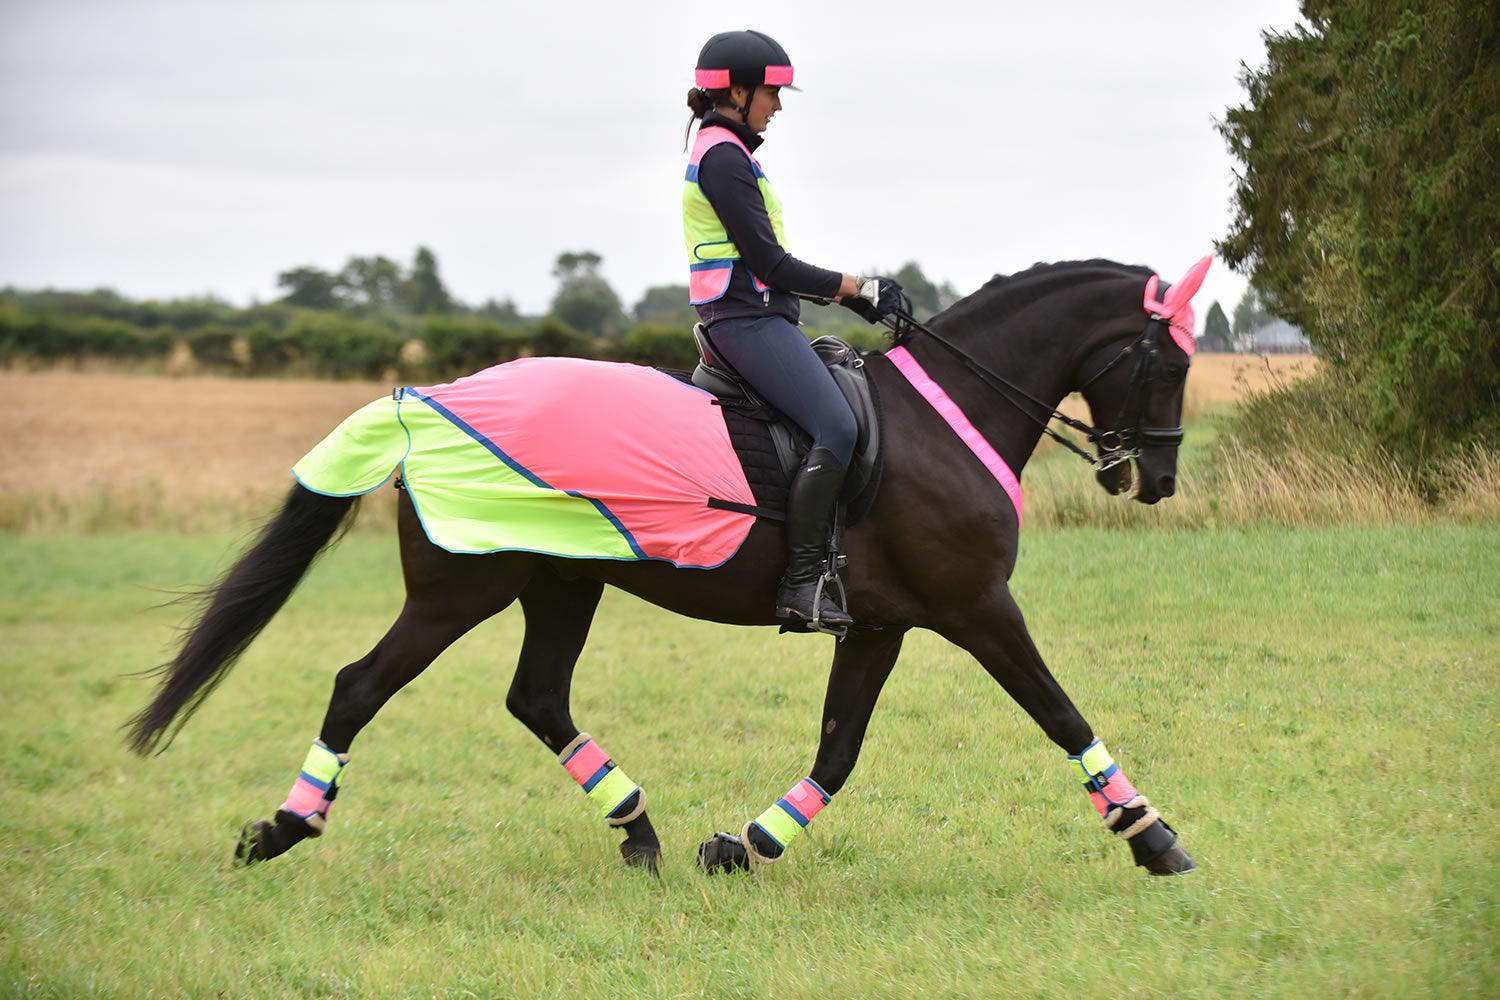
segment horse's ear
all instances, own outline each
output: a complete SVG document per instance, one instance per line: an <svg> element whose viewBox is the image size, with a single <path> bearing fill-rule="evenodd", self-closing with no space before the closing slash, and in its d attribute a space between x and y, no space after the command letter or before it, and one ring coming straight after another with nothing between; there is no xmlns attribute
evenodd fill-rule
<svg viewBox="0 0 1500 1000"><path fill-rule="evenodd" d="M1205 256L1192 266L1180 281L1171 285L1165 297L1163 313L1171 316L1181 307L1189 303L1200 287L1213 261L1213 254Z"/></svg>

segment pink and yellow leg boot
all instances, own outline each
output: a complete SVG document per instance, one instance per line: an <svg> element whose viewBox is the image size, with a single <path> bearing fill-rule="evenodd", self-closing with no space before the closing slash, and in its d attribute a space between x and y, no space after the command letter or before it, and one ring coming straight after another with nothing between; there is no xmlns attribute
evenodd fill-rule
<svg viewBox="0 0 1500 1000"><path fill-rule="evenodd" d="M643 789L629 778L588 734L581 733L558 755L558 760L601 812L606 822L612 826L623 826L640 816L645 810L645 797Z"/></svg>
<svg viewBox="0 0 1500 1000"><path fill-rule="evenodd" d="M781 858L789 845L832 799L811 777L807 777L798 783L759 816L745 825L740 838L751 866L769 864ZM755 842L763 837L770 842L769 851Z"/></svg>
<svg viewBox="0 0 1500 1000"><path fill-rule="evenodd" d="M276 858L304 839L320 836L326 827L328 813L337 794L341 777L349 762L349 755L336 753L319 740L313 744L285 800L271 820L257 820L246 823L241 830L235 853L236 863L252 864Z"/></svg>
<svg viewBox="0 0 1500 1000"><path fill-rule="evenodd" d="M340 780L350 760L349 753L337 754L319 740L313 743L280 811L290 814L303 821L308 827L312 836L320 836L326 827L328 813L337 794Z"/></svg>
<svg viewBox="0 0 1500 1000"><path fill-rule="evenodd" d="M1156 868L1152 864L1176 846L1176 835L1146 798L1137 791L1100 740L1096 739L1078 755L1070 755L1068 759L1083 783L1106 828L1121 836L1130 844L1136 865ZM1182 854L1189 867L1192 861Z"/></svg>

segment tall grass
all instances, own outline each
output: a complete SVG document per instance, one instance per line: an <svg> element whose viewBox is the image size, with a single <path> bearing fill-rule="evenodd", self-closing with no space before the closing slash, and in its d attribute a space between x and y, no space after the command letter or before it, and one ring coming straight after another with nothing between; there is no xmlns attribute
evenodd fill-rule
<svg viewBox="0 0 1500 1000"><path fill-rule="evenodd" d="M1500 446L1482 442L1416 470L1376 443L1336 382L1323 375L1294 380L1270 369L1269 387L1245 393L1238 405L1205 404L1190 384L1184 410L1187 438L1179 452L1177 495L1150 508L1103 492L1078 462L1054 445L1040 450L1024 476L1027 525L1038 527L1091 525L1113 527L1276 524L1299 525L1414 523L1435 518L1492 523L1500 519Z"/></svg>

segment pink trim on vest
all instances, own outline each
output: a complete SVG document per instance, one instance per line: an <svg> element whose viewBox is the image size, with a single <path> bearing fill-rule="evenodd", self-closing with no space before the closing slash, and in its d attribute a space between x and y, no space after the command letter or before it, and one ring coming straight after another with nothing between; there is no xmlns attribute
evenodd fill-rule
<svg viewBox="0 0 1500 1000"><path fill-rule="evenodd" d="M698 131L689 161L691 166L698 166L708 150L717 145L726 142L732 143L741 149L758 169L758 162L744 143L734 132L721 126L709 126Z"/></svg>
<svg viewBox="0 0 1500 1000"><path fill-rule="evenodd" d="M1000 484L1010 499L1016 512L1019 527L1023 517L1024 502L1020 484L1008 465L964 414L961 409L927 373L903 345L886 352L886 356L923 398L927 400L954 432Z"/></svg>
<svg viewBox="0 0 1500 1000"><path fill-rule="evenodd" d="M730 86L730 71L726 69L709 69L697 68L695 72L695 80L697 87L705 89L713 89L726 88Z"/></svg>
<svg viewBox="0 0 1500 1000"><path fill-rule="evenodd" d="M600 768L610 761L610 757L591 738L571 756L564 764L565 769L580 786L585 784Z"/></svg>

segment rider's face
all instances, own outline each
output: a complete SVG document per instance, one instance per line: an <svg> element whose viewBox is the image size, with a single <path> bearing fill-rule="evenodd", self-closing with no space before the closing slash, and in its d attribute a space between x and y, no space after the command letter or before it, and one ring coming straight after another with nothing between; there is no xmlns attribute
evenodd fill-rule
<svg viewBox="0 0 1500 1000"><path fill-rule="evenodd" d="M765 131L772 116L782 108L779 96L780 86L761 86L756 88L755 93L750 105L748 120L748 127L757 134ZM745 93L744 88L736 87L732 95L742 107Z"/></svg>

